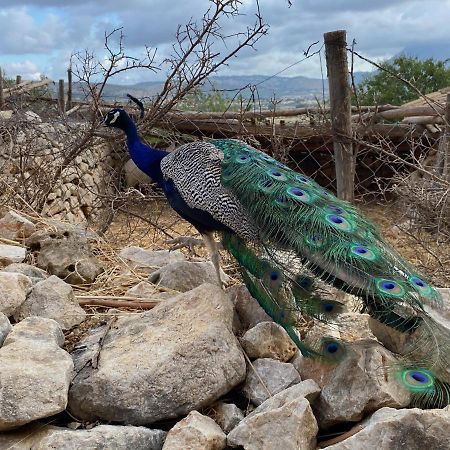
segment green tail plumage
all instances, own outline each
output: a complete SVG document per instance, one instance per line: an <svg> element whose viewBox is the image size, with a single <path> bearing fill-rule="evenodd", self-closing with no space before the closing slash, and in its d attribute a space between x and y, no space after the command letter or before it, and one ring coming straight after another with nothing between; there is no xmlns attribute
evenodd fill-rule
<svg viewBox="0 0 450 450"><path fill-rule="evenodd" d="M242 269L244 280L251 293L274 320L284 327L305 356L336 360L345 353L346 344L324 336L321 342L313 347L303 344L295 328L299 313L320 320L329 320L343 309L339 302L323 300L315 278L359 297L365 310L375 319L399 333L408 333L410 340L404 351L401 367L396 368L400 380L422 404L444 404L450 402L450 340L449 331L437 325L427 312L428 307L439 308L442 301L437 290L433 287L385 241L373 224L361 216L351 204L340 200L307 177L292 170L265 154L256 150L242 142L233 140L214 140L213 144L223 152L221 181L238 199L260 230L260 235L250 242L225 232L223 240L224 247L237 259Z"/></svg>

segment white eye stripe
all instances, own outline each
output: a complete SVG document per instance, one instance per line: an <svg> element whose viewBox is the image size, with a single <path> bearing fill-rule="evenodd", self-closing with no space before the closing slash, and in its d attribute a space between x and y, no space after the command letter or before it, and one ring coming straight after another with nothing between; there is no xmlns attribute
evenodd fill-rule
<svg viewBox="0 0 450 450"><path fill-rule="evenodd" d="M118 118L120 114L120 112L118 111L116 111L113 116L113 119L109 121L110 124L115 123L115 122Z"/></svg>

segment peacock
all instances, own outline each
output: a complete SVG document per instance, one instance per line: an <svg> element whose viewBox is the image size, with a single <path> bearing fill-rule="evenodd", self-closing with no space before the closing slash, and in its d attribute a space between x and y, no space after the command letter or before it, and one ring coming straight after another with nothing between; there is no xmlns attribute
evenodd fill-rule
<svg viewBox="0 0 450 450"><path fill-rule="evenodd" d="M403 386L410 391L413 404L424 407L442 407L450 403L450 332L432 317L431 310L438 314L444 303L438 291L412 265L407 262L389 245L373 223L363 217L353 205L341 200L310 178L293 170L266 154L241 141L232 139L217 139L186 144L171 152L151 148L140 140L135 123L122 107L108 112L104 120L105 126L119 128L126 134L129 153L136 165L159 185L172 208L200 232L210 253L220 285L222 283L218 246L213 233L220 234L222 245L237 261L248 290L275 322L285 329L304 356L335 363L345 356L349 343L326 335L313 344L303 341L297 327L300 316L331 323L343 309L343 303L323 295L323 285L329 285L358 297L362 305L361 309L406 342L395 366L390 368ZM129 96L139 107L143 116L144 108L140 101Z"/></svg>

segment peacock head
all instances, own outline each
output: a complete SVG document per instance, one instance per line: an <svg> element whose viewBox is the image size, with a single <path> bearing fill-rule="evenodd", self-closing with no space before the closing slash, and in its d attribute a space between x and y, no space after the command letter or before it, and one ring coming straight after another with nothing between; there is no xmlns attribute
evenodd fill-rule
<svg viewBox="0 0 450 450"><path fill-rule="evenodd" d="M106 114L103 124L108 127L113 127L118 128L124 130L129 119L127 113L121 108L114 108Z"/></svg>

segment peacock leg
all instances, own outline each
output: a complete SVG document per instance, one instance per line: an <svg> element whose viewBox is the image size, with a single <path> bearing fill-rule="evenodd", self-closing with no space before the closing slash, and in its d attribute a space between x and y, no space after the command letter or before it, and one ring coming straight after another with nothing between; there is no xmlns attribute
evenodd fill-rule
<svg viewBox="0 0 450 450"><path fill-rule="evenodd" d="M225 278L229 278L221 271L220 264L220 256L218 248L218 243L216 242L212 233L206 233L201 235L202 236L209 253L211 261L214 266L217 276L220 287L224 288L226 285L228 280Z"/></svg>

